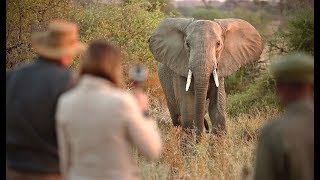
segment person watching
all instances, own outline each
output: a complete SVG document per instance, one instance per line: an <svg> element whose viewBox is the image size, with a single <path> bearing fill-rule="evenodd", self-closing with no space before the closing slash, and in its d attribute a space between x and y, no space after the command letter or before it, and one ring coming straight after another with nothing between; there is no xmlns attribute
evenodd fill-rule
<svg viewBox="0 0 320 180"><path fill-rule="evenodd" d="M131 156L131 147L136 147L140 153L149 159L153 160L158 158L161 152L162 146L162 142L156 122L145 113L148 109L148 97L141 91L136 91L134 96L121 88L122 81L121 70L121 52L107 41L97 40L92 42L82 59L79 82L76 87L62 95L59 99L56 116L57 120L58 139L60 151L61 163L61 168L65 178L69 180L78 179L98 180L99 179L139 179L137 166Z"/></svg>
<svg viewBox="0 0 320 180"><path fill-rule="evenodd" d="M32 45L37 54L34 61L31 63L15 67L7 72L6 77L6 150L7 180L17 180L21 179L26 180L48 180L61 179L59 167L59 162L56 131L55 126L56 122L55 115L56 105L59 95L73 87L77 79L68 68L72 62L75 56L84 51L86 47L83 43L79 42L78 25L62 20L53 20L48 26L47 32L37 32L32 34Z"/></svg>
<svg viewBox="0 0 320 180"><path fill-rule="evenodd" d="M281 57L270 65L270 70L276 81L276 90L281 103L285 108L284 113L263 128L260 135L257 150L254 179L257 180L314 180L314 102L313 98L314 70L314 58L308 55L300 53L295 53Z"/></svg>

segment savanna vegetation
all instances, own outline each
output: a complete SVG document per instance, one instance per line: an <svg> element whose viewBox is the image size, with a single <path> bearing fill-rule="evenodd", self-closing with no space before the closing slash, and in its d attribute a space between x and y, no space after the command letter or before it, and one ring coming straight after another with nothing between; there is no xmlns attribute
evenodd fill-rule
<svg viewBox="0 0 320 180"><path fill-rule="evenodd" d="M281 1L278 5L272 6L256 0L251 7L235 7L225 6L218 8L209 6L190 8L181 8L175 9L171 2L167 0L158 1L152 0L127 0L105 3L94 1L31 0L12 0L6 2L7 13L6 20L6 66L7 70L17 65L30 62L35 54L31 45L31 32L44 30L49 21L56 18L63 18L79 24L81 40L87 43L94 39L101 38L111 41L120 47L124 55L123 70L126 85L128 69L135 63L141 63L149 67L149 77L145 84L145 89L151 100L151 114L159 123L164 143L163 153L159 161L150 163L143 158L135 154L138 161L143 179L250 179L253 171L256 142L260 127L282 111L274 93L274 82L267 70L267 65L274 56L296 51L302 51L314 55L314 24L313 3L296 0ZM179 16L192 17L196 19L240 18L248 21L258 30L264 39L266 48L261 57L260 62L246 66L225 80L227 96L227 136L222 138L211 137L207 134L199 144L193 137L186 137L180 129L173 128L156 70L156 62L148 48L147 41L152 31L163 18ZM76 71L79 66L79 61L77 58L71 68Z"/></svg>

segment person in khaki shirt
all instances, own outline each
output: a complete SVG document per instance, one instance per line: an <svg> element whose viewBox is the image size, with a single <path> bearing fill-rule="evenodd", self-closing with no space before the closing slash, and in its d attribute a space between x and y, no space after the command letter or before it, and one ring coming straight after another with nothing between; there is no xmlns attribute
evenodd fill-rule
<svg viewBox="0 0 320 180"><path fill-rule="evenodd" d="M284 106L284 113L263 128L261 132L258 144L256 159L254 179L257 180L310 180L314 179L314 102L313 98L314 66L314 58L304 54L296 53L281 57L270 65L270 70L276 81L276 89L281 102Z"/></svg>
<svg viewBox="0 0 320 180"><path fill-rule="evenodd" d="M126 91L119 88L121 84L121 59L119 50L105 41L99 40L91 43L83 58L83 63L81 67L79 83L71 90L63 94L59 99L56 113L58 134L59 152L61 160L61 168L64 178L68 180L101 180L110 179L115 180L138 179L138 169L132 157L131 148L136 146L138 151L147 158L151 160L157 159L160 155L162 147L162 143L156 122L145 113L148 109L148 99L146 95L140 91L136 91L133 95Z"/></svg>

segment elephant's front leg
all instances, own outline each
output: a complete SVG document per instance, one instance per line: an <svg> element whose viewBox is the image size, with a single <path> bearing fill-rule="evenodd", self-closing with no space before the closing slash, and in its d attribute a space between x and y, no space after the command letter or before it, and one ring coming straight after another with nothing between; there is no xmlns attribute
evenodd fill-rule
<svg viewBox="0 0 320 180"><path fill-rule="evenodd" d="M166 100L167 104L169 110L173 125L177 127L182 125L181 123L181 119L179 105L176 95L176 93L174 93L174 90L176 85L175 80L176 76L174 73L174 72L164 65L160 63L158 65L158 73L160 82L165 95Z"/></svg>
<svg viewBox="0 0 320 180"><path fill-rule="evenodd" d="M210 102L208 108L209 116L211 120L212 124L212 133L215 134L225 134L226 132L226 114L225 110L226 104L226 95L224 85L224 78L219 78L219 87L217 88L214 83L212 77L210 80L210 90L209 94Z"/></svg>

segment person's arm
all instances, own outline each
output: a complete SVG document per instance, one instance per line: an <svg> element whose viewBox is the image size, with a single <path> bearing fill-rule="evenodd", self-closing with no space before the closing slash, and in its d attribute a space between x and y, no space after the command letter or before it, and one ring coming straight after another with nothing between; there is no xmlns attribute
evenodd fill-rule
<svg viewBox="0 0 320 180"><path fill-rule="evenodd" d="M144 155L147 159L152 160L156 159L160 156L162 148L162 143L159 131L157 125L156 121L149 117L146 117L143 112L138 106L136 102L132 97L125 102L123 110L124 110L123 114L127 120L127 128L129 137L131 141L138 149L140 153Z"/></svg>
<svg viewBox="0 0 320 180"><path fill-rule="evenodd" d="M61 173L66 180L67 176L70 166L70 146L68 140L69 140L67 134L64 123L60 121L57 121L57 131L58 143L59 155L60 167Z"/></svg>

